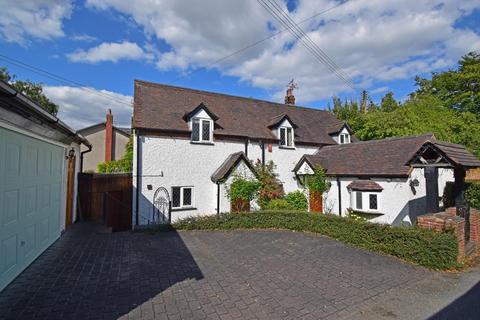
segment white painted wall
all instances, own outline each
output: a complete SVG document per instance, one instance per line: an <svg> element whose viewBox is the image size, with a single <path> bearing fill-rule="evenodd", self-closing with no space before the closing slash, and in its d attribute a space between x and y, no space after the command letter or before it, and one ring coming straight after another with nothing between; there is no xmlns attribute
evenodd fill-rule
<svg viewBox="0 0 480 320"><path fill-rule="evenodd" d="M398 225L403 223L407 224L411 224L415 222L417 216L425 213L426 207L425 197L426 193L425 179L423 169L415 168L408 179L393 179L377 178L371 179L382 187L384 191L378 192L378 211L385 214L370 221L374 222L392 224ZM332 186L329 191L324 194L324 212L327 213L339 214L338 201L338 188L336 179L330 179ZM351 178L339 178L340 182L342 194L342 216L347 215L347 209L351 207L355 200L355 196L346 188L352 181L357 180L356 176ZM439 169L439 196L443 195L443 190L447 181L453 181L453 170L449 169ZM363 211L368 211L368 193L363 193ZM419 183L414 192L410 186L410 181L417 179Z"/></svg>
<svg viewBox="0 0 480 320"><path fill-rule="evenodd" d="M224 141L214 141L214 145L191 144L190 140L169 137L147 136L141 136L140 155L140 168L139 225L147 224L152 211L153 196L156 189L162 186L167 188L170 193L173 186L194 186L195 210L179 211L172 211L172 221L191 216L213 214L217 212L217 185L211 181L211 176L214 172L225 160L232 153L245 150L244 142ZM277 167L276 171L279 175L279 179L284 185L285 192L290 192L298 189L298 184L292 170L304 154L312 154L319 148L298 146L294 149L283 149L274 144L270 153L266 144L265 157L266 161L273 160ZM250 143L248 149L248 159L254 160L263 158L259 143ZM134 189L133 200L133 225L135 225L136 191L136 139L134 139L134 179L133 183ZM229 211L229 206L226 197L224 186L221 186L221 211ZM148 190L147 185L152 185L152 190Z"/></svg>

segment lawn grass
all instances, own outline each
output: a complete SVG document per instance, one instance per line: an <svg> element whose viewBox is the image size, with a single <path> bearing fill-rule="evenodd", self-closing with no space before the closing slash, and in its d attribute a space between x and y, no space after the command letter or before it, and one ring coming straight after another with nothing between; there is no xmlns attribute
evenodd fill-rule
<svg viewBox="0 0 480 320"><path fill-rule="evenodd" d="M444 270L457 269L462 266L456 262L458 250L455 236L452 232L440 233L430 230L413 227L395 227L372 223L361 222L332 215L322 215L305 212L287 211L259 211L250 213L230 213L217 216L208 216L187 218L173 224L173 228L177 230L225 230L248 229L278 229L310 232L324 235L350 245L359 247L397 257L402 259L431 269Z"/></svg>

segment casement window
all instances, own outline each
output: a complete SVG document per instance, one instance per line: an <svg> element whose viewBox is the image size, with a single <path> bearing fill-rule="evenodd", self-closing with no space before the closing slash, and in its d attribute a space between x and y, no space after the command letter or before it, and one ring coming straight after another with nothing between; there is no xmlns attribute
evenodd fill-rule
<svg viewBox="0 0 480 320"><path fill-rule="evenodd" d="M206 119L205 119L196 118L192 119L192 133L191 138L193 142L206 143L210 143L212 142L213 130L213 124L212 120Z"/></svg>
<svg viewBox="0 0 480 320"><path fill-rule="evenodd" d="M378 198L379 194L377 193L376 193L356 191L351 194L355 197L351 200L353 200L353 204L351 204L355 207L353 208L361 211L378 211L379 206L378 202ZM364 199L368 203L364 204Z"/></svg>
<svg viewBox="0 0 480 320"><path fill-rule="evenodd" d="M280 127L279 130L280 146L285 147L293 148L294 146L293 139L294 135L293 128L287 127Z"/></svg>
<svg viewBox="0 0 480 320"><path fill-rule="evenodd" d="M193 187L172 187L172 208L175 209L185 208L189 208L194 206L194 191Z"/></svg>
<svg viewBox="0 0 480 320"><path fill-rule="evenodd" d="M346 144L350 143L350 135L345 133L341 134L340 133L339 140L340 144Z"/></svg>
<svg viewBox="0 0 480 320"><path fill-rule="evenodd" d="M378 208L378 201L377 194L369 194L369 206L370 210L377 210Z"/></svg>
<svg viewBox="0 0 480 320"><path fill-rule="evenodd" d="M358 191L355 192L356 209L362 210L363 208L363 197L362 192Z"/></svg>

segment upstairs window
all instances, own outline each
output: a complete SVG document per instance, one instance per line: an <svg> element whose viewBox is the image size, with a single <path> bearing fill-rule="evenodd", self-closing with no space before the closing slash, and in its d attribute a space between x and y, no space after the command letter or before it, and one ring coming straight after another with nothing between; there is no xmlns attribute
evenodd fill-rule
<svg viewBox="0 0 480 320"><path fill-rule="evenodd" d="M293 128L285 127L281 127L280 129L279 127L280 142L280 146L285 147L293 148L294 147L293 142Z"/></svg>
<svg viewBox="0 0 480 320"><path fill-rule="evenodd" d="M350 135L346 133L342 133L341 135L340 133L339 139L339 143L342 144L346 144L350 143Z"/></svg>
<svg viewBox="0 0 480 320"><path fill-rule="evenodd" d="M191 137L193 142L205 143L209 143L212 142L213 130L212 120L207 119L203 119L196 118L192 119L192 133Z"/></svg>

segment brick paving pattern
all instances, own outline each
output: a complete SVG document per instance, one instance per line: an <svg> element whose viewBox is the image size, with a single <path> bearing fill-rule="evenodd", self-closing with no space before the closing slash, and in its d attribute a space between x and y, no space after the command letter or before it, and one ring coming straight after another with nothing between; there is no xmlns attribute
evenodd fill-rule
<svg viewBox="0 0 480 320"><path fill-rule="evenodd" d="M8 287L0 295L0 319L241 319L331 319L346 318L359 307L378 300L390 290L406 289L421 280L433 276L433 272L401 262L397 259L350 247L336 241L315 235L278 231L192 232L166 232L154 234L125 232L112 234L99 233L92 224L77 224L50 248Z"/></svg>

